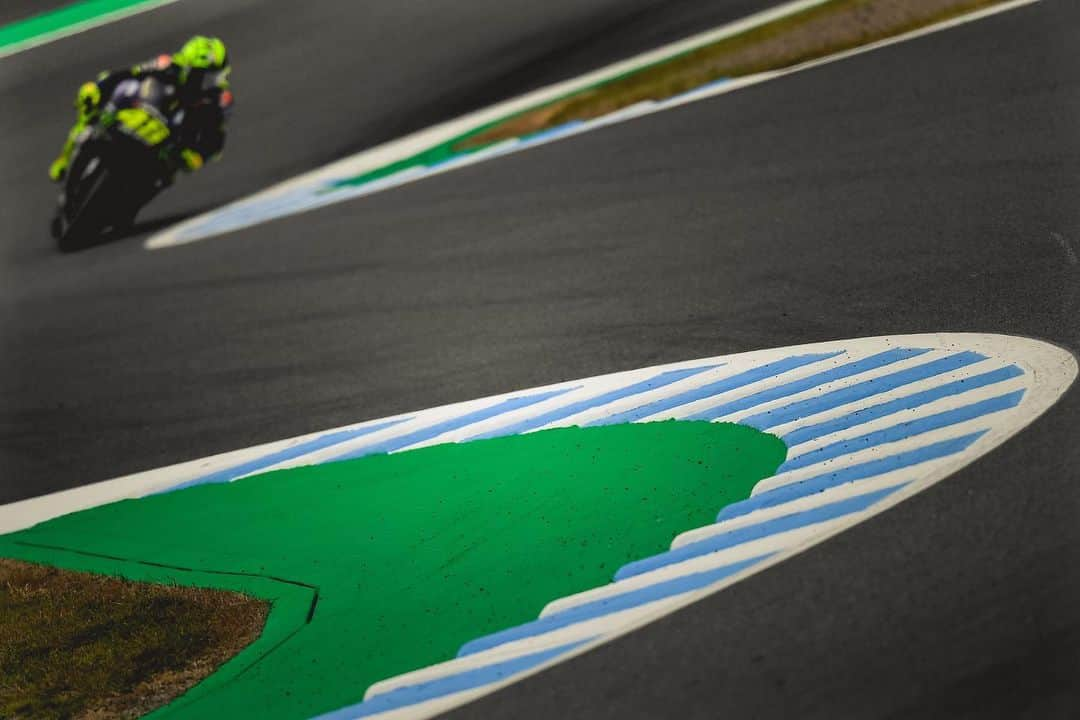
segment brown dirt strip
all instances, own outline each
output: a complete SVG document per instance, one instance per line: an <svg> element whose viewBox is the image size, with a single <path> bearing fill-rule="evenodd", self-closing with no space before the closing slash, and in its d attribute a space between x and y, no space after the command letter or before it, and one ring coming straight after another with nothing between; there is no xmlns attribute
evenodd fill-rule
<svg viewBox="0 0 1080 720"><path fill-rule="evenodd" d="M572 121L592 119L646 100L663 100L722 78L734 78L792 66L864 45L1000 3L1005 0L834 0L816 8L763 25L533 110L529 110L463 141L455 149L462 150L541 131Z"/></svg>
<svg viewBox="0 0 1080 720"><path fill-rule="evenodd" d="M166 704L215 671L260 635L269 609L268 603L237 593L185 587L138 583L0 558L0 718L78 718L84 720L138 717Z"/></svg>

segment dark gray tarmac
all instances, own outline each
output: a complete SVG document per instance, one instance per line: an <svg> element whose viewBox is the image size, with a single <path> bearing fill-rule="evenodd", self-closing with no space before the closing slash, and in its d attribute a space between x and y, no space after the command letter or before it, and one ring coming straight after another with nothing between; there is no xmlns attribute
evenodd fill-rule
<svg viewBox="0 0 1080 720"><path fill-rule="evenodd" d="M0 60L0 89L21 99L16 118L0 113L5 172L0 269L0 463L5 501L320 428L544 383L664 362L803 342L904 332L972 331L1022 334L1080 348L1080 67L1074 42L1080 7L1068 0L1048 0L1009 14L374 196L174 250L146 253L135 238L63 258L35 234L48 209L43 167L66 118L49 116L82 75L45 52L40 76L26 53L26 80ZM629 636L458 711L454 717L735 717L740 718L1077 717L1080 713L1080 394L1074 389L1042 419L999 449L923 494L801 556ZM235 152L147 216L181 214L233 193L408 126L413 114L434 122L450 96L476 98L554 79L560 68L497 73L442 98L421 92L446 85L438 51L402 61L399 105L382 115L357 117L353 136L342 119L304 120L302 141L283 117L237 116ZM458 74L498 54L559 25L557 2L514 27L440 46ZM295 79L310 76L252 45L251 113L269 112L265 70L277 62ZM165 12L213 13L210 3L184 2ZM379 21L418 34L416 18ZM362 104L353 94L360 81L342 88L342 102ZM223 24L252 11L236 3Z"/></svg>
<svg viewBox="0 0 1080 720"><path fill-rule="evenodd" d="M142 234L355 151L762 9L769 0L676 1L640 0L470 0L456 3L235 1L187 0L0 60L0 159L0 420L0 503L376 415L487 393L482 378L439 392L444 381L409 369L423 357L394 362L395 383L377 375L369 335L387 319L412 337L400 314L341 306L348 349L336 337L308 356L309 342L293 335L297 318L323 313L277 285L295 270L308 288L317 292L323 281L301 268L322 253L302 241L261 268L246 256L232 267L244 277L213 278L233 261L211 254L175 264L179 256L155 258L141 250L138 237L67 258L56 253L46 232L56 193L44 174L74 119L71 104L76 87L103 68L120 67L174 48L194 32L217 33L229 42L237 101L225 158L164 195L141 216ZM369 263L371 254L348 233L322 249L347 268ZM271 295L288 303L290 317L276 315ZM369 286L371 279L347 269L336 273ZM450 365L442 372L471 374L471 368ZM407 315L409 301L386 299Z"/></svg>

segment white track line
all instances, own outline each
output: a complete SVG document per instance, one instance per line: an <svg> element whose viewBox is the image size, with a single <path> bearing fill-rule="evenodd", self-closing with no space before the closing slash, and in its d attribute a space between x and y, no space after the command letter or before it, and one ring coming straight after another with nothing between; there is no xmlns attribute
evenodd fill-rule
<svg viewBox="0 0 1080 720"><path fill-rule="evenodd" d="M61 39L88 31L104 25L112 23L175 3L180 0L151 0L146 3L113 11L27 39L0 49L0 59L8 57Z"/></svg>

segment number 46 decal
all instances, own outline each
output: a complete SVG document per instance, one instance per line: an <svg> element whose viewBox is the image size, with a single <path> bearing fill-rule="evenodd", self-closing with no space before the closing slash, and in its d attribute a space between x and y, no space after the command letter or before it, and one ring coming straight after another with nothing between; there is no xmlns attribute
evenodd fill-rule
<svg viewBox="0 0 1080 720"><path fill-rule="evenodd" d="M164 141L170 134L168 127L162 122L140 108L119 110L116 115L117 120L126 130L140 138L152 147Z"/></svg>

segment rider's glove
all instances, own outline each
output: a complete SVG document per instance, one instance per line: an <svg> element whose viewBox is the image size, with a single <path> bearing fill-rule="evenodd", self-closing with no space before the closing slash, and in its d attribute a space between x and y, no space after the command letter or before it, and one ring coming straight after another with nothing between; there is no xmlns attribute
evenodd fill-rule
<svg viewBox="0 0 1080 720"><path fill-rule="evenodd" d="M97 84L92 82L87 82L80 87L77 93L75 105L78 111L80 119L85 121L91 117L97 110L101 100L101 91Z"/></svg>
<svg viewBox="0 0 1080 720"><path fill-rule="evenodd" d="M194 172L201 168L204 163L204 159L202 155L195 150L187 149L183 149L179 154L184 165L184 169L189 172Z"/></svg>
<svg viewBox="0 0 1080 720"><path fill-rule="evenodd" d="M55 182L58 182L62 180L66 174L68 163L68 159L62 155L54 161L50 166L48 173L51 180Z"/></svg>

